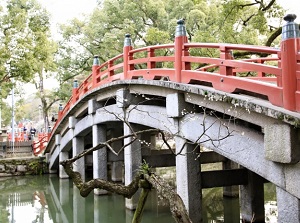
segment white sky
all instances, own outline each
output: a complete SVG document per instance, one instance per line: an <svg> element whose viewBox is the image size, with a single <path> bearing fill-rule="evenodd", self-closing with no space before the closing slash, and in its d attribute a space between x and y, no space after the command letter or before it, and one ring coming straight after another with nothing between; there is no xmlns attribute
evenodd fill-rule
<svg viewBox="0 0 300 223"><path fill-rule="evenodd" d="M55 34L57 30L57 24L67 23L67 21L72 19L76 17L81 17L83 14L87 14L91 13L96 6L97 4L97 0L38 0L41 4L41 5L47 9L47 10L51 15L52 26L53 34Z"/></svg>
<svg viewBox="0 0 300 223"><path fill-rule="evenodd" d="M287 13L292 14L296 14L297 16L296 22L299 23L300 23L300 0L277 0L277 4L278 2L283 8L288 10Z"/></svg>

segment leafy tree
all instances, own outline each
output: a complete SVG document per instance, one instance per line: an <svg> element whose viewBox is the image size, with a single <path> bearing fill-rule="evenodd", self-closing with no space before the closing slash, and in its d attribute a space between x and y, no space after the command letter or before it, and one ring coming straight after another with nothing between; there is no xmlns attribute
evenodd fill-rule
<svg viewBox="0 0 300 223"><path fill-rule="evenodd" d="M100 62L104 62L122 52L124 36L127 32L131 34L133 44L134 48L150 45L170 43L174 42L174 35L177 20L181 18L185 19L186 27L189 40L193 42L217 42L275 46L280 42L277 38L280 34L281 26L280 22L284 12L282 8L273 0L262 1L252 0L146 0L134 1L128 0L103 0L90 16L81 21L76 18L69 23L61 26L62 39L60 45L58 60L60 83L70 85L72 80L78 75L86 75L91 72L92 58L95 55L99 55ZM213 56L215 52L206 50L191 51L192 54L201 54L204 56ZM234 56L245 56L238 54ZM276 18L277 23L274 22Z"/></svg>
<svg viewBox="0 0 300 223"><path fill-rule="evenodd" d="M10 125L11 121L11 113L12 115L11 107L6 102L2 101L0 105L1 107L0 106L1 112L1 121L2 127L5 126L6 126Z"/></svg>
<svg viewBox="0 0 300 223"><path fill-rule="evenodd" d="M53 56L56 50L56 44L50 38L50 28L49 15L47 11L41 7L39 3L35 0L7 0L5 4L6 10L2 10L0 16L0 45L0 82L4 92L8 93L15 81L16 82L28 82L33 83L38 91L37 95L41 100L43 115L45 118L45 126L47 126L48 120L49 101L52 101L51 96L46 94L44 90L44 79L50 76L47 72L55 71L56 67L54 61Z"/></svg>

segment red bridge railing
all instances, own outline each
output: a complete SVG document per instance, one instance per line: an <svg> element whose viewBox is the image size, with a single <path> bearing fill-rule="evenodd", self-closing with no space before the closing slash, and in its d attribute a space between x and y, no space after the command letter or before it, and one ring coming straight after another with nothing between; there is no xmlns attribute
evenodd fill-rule
<svg viewBox="0 0 300 223"><path fill-rule="evenodd" d="M76 102L80 100L83 95L92 90L104 84L117 80L125 80L142 78L146 80L152 80L167 79L174 82L189 84L209 85L218 90L230 93L239 92L255 94L263 97L275 106L279 106L291 111L300 112L300 34L298 25L292 21L296 18L289 15L284 18L288 22L283 28L281 45L280 49L271 47L245 45L239 44L207 43L188 43L183 22L179 21L176 29L175 40L174 44L156 45L137 49L133 49L129 33L125 37L123 53L111 59L100 65L97 55L94 58L94 63L92 68L92 72L81 85L74 84L72 95L64 108L61 105L58 114L58 119L52 130L54 130L59 122ZM208 49L216 51L219 56L213 57L194 56L191 52L203 49ZM237 59L233 57L234 52L251 52L261 57L247 59ZM250 73L253 75L244 77L244 73Z"/></svg>
<svg viewBox="0 0 300 223"><path fill-rule="evenodd" d="M47 141L48 142L50 137L50 133L39 133L38 136L38 140L34 140L32 144L32 147L33 155L37 156L43 153L47 145Z"/></svg>

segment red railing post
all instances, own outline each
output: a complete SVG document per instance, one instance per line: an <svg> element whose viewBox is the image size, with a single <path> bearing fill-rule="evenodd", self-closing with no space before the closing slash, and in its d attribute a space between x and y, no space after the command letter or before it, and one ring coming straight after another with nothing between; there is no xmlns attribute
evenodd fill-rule
<svg viewBox="0 0 300 223"><path fill-rule="evenodd" d="M78 81L75 79L73 82L72 97L72 104L74 105L75 104L77 100L78 88Z"/></svg>
<svg viewBox="0 0 300 223"><path fill-rule="evenodd" d="M188 42L187 41L186 30L184 24L184 20L178 20L175 34L175 45L174 43L175 51L175 60L174 64L175 72L175 81L179 83L181 82L181 72L183 67L182 56L184 56L186 53L184 47L184 43Z"/></svg>
<svg viewBox="0 0 300 223"><path fill-rule="evenodd" d="M293 21L296 19L296 15L292 14L289 14L283 18L287 23L283 26L282 30L281 53L282 80L283 98L282 97L283 103L283 108L294 111L296 110L296 102L297 80L297 58L299 43L299 39L300 35L299 26Z"/></svg>
<svg viewBox="0 0 300 223"><path fill-rule="evenodd" d="M100 66L99 56L97 55L95 55L93 60L92 73L92 88L93 88L97 85L98 81L97 78L98 80L98 76L100 72L99 68ZM101 81L100 79L99 82Z"/></svg>
<svg viewBox="0 0 300 223"><path fill-rule="evenodd" d="M233 58L232 51L227 48L225 47L227 46L220 46L220 59L227 60L232 60ZM233 74L233 68L231 67L229 67L222 65L220 67L220 71L219 71L221 75L232 76ZM221 63L223 64L223 62Z"/></svg>
<svg viewBox="0 0 300 223"><path fill-rule="evenodd" d="M155 55L154 49L153 49L149 47L147 50L147 56L149 60L151 58L156 56ZM149 61L147 63L147 69L152 69L156 67L156 63L157 62Z"/></svg>
<svg viewBox="0 0 300 223"><path fill-rule="evenodd" d="M58 113L58 120L60 120L61 119L63 107L62 104L59 104Z"/></svg>
<svg viewBox="0 0 300 223"><path fill-rule="evenodd" d="M132 50L132 46L131 41L130 34L126 34L125 37L124 41L123 54L123 79L128 79L128 71L133 69L133 65L129 65L129 60L131 60L132 59L130 55L129 54L130 50Z"/></svg>

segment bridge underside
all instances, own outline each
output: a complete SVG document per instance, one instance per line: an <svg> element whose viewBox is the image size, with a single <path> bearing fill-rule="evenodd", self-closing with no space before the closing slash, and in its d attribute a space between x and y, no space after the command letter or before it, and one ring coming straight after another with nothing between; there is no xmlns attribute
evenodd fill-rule
<svg viewBox="0 0 300 223"><path fill-rule="evenodd" d="M299 205L300 192L297 186L300 182L299 145L299 130L292 125L293 119L286 121L275 107L266 102L240 95L230 95L215 91L205 87L174 84L170 82L157 81L145 82L138 80L134 81L122 81L110 84L84 96L82 100L75 105L57 127L48 145L47 150L50 161L50 169L54 171L59 169L60 177L66 177L65 173L59 166L59 161L72 157L81 152L109 139L116 138L140 130L139 139L122 150L132 137L113 142L110 148L106 147L78 161L74 168L84 176L86 166L93 166L93 177L107 178L107 163L110 163L113 170L112 180L121 180L125 177L125 185L132 179L135 171L144 159L153 167L176 166L177 184L177 191L182 197L191 214L197 205L191 201L187 191L209 187L239 185L243 185L239 195L251 201L255 196L262 197L261 193L252 194L253 187L260 191L264 182L269 181L277 186L277 192L278 208L283 208L280 203L284 202L288 199L293 199L292 207ZM201 163L223 162L223 171L201 172ZM169 143L171 150L162 143L161 134L144 132L149 129L157 129L166 133L170 138ZM263 213L259 204L254 209L243 214L245 220L251 218L254 211L257 215L257 219L263 218ZM135 208L132 201L126 204L128 208ZM120 170L124 164L125 176ZM187 185L182 184L181 179L188 181ZM241 206L250 206L247 202ZM191 216L196 220L200 216ZM99 195L105 191L98 191Z"/></svg>

